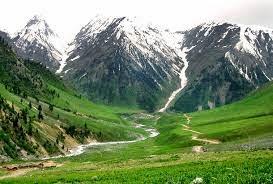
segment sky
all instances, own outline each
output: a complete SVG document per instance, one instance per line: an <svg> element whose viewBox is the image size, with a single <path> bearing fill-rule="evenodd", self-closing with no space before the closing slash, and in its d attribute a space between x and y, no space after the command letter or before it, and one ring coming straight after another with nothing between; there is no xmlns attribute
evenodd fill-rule
<svg viewBox="0 0 273 184"><path fill-rule="evenodd" d="M48 23L52 29L67 40L73 39L76 33L95 16L99 14L107 16L119 16L140 17L145 20L172 30L184 30L205 22L218 21L225 21L233 23L264 26L269 28L273 28L273 0L2 0L0 3L1 8L0 15L0 29L5 29L10 33L14 33L24 27L27 21L35 15L42 16Z"/></svg>

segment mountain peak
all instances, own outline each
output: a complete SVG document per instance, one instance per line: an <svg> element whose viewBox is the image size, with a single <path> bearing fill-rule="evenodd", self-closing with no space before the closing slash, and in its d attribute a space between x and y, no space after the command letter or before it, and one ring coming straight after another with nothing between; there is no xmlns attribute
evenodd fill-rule
<svg viewBox="0 0 273 184"><path fill-rule="evenodd" d="M74 40L70 45L67 53L71 53L75 49L79 51L84 47L91 46L95 43L100 42L101 45L105 45L110 44L117 46L123 47L128 53L132 52L130 50L131 46L135 46L140 51L146 54L151 56L157 53L161 53L173 56L173 48L179 47L179 41L175 38L176 34L166 30L149 22L144 20L140 17L126 17L122 16L118 17L105 16L97 15L85 26L79 32Z"/></svg>
<svg viewBox="0 0 273 184"><path fill-rule="evenodd" d="M100 32L104 30L109 26L113 24L117 25L115 26L122 29L130 28L139 29L141 29L142 30L148 28L153 28L158 27L149 22L139 17L116 16L110 16L98 15L91 19L91 20L87 25L82 28L81 32L89 33L91 34L95 34Z"/></svg>
<svg viewBox="0 0 273 184"><path fill-rule="evenodd" d="M45 18L39 15L35 15L28 21L34 23L45 22L46 24Z"/></svg>
<svg viewBox="0 0 273 184"><path fill-rule="evenodd" d="M46 21L45 19L40 16L35 15L35 16L28 21L26 25L21 31L20 33L26 34L24 33L29 33L37 35L42 35L47 36L45 37L52 36L57 37L57 36L54 32L50 27Z"/></svg>
<svg viewBox="0 0 273 184"><path fill-rule="evenodd" d="M49 25L43 17L36 15L30 19L27 23L25 27L24 27L17 33L13 39L17 48L20 48L20 52L23 58L33 58L34 60L41 61L45 62L47 66L56 70L60 64L63 55L64 49L64 44L61 38L51 29Z"/></svg>

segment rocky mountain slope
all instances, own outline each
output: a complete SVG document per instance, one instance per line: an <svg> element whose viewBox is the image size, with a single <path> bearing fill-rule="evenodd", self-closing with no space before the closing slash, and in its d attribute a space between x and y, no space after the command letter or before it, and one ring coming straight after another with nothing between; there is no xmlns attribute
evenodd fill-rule
<svg viewBox="0 0 273 184"><path fill-rule="evenodd" d="M227 23L206 23L182 32L172 32L144 22L137 18L119 17L109 17L97 16L84 26L65 50L59 46L61 41L44 20L36 16L28 22L27 26L14 37L10 38L13 47L21 57L36 60L43 63L54 72L59 73L67 82L72 84L78 91L94 101L110 104L129 106L136 106L151 111L158 111L162 112L168 109L186 112L212 108L238 100L245 96L248 92L273 79L273 63L272 59L273 31L269 29L261 27L238 25ZM4 32L0 33L8 41L9 35Z"/></svg>
<svg viewBox="0 0 273 184"><path fill-rule="evenodd" d="M171 110L192 111L211 108L232 102L240 99L253 89L272 79L273 75L272 50L272 31L264 28L250 27L226 23L207 23L186 31L173 33L148 24L139 23L137 19L130 19L126 17L114 18L106 17L97 17L80 30L68 51L69 56L62 75L84 94L98 101L110 104L116 104L137 105L144 109L164 111L172 106Z"/></svg>
<svg viewBox="0 0 273 184"><path fill-rule="evenodd" d="M38 16L34 16L33 18L28 21L25 27L18 32L11 36L4 31L1 31L0 34L14 49L19 56L25 59L28 59L42 63L48 68L52 71L58 70L61 64L64 57L65 57L64 52L65 45L63 41L50 27L46 21L42 18Z"/></svg>
<svg viewBox="0 0 273 184"><path fill-rule="evenodd" d="M203 109L211 108L232 102L240 99L252 90L273 79L273 31L262 28L251 26L234 25L227 23L211 23L204 24L185 32L185 40L182 47L191 48L187 56L189 62L189 66L186 72L188 79L188 84L174 105L172 109L183 111L193 111Z"/></svg>
<svg viewBox="0 0 273 184"><path fill-rule="evenodd" d="M162 99L167 98L170 91L175 90L180 85L179 76L180 71L184 65L179 45L176 41L182 34L163 31L153 26L141 23L136 19L131 19L124 17L117 18L101 17L99 16L87 24L77 35L75 39L70 45L68 52L69 56L65 67L62 74L66 80L72 82L75 87L93 100L103 102L107 104L130 105L139 106L147 110L154 111L160 105L164 105Z"/></svg>

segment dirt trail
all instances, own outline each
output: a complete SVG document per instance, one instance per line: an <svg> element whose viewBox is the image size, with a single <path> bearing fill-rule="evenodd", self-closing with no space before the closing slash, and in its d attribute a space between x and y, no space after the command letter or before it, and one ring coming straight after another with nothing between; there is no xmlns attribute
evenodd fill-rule
<svg viewBox="0 0 273 184"><path fill-rule="evenodd" d="M191 117L186 114L184 114L184 116L187 120L187 123L190 124L191 118L193 117Z"/></svg>
<svg viewBox="0 0 273 184"><path fill-rule="evenodd" d="M192 130L189 126L183 124L182 126L184 127L183 130L193 132L191 133L201 134L203 133L196 131Z"/></svg>
<svg viewBox="0 0 273 184"><path fill-rule="evenodd" d="M211 144L218 144L221 142L217 140L205 139L201 139L194 135L192 136L192 140L198 141Z"/></svg>
<svg viewBox="0 0 273 184"><path fill-rule="evenodd" d="M186 117L187 123L188 125L182 124L184 132L185 131L187 131L193 133L192 136L192 140L193 140L209 144L219 144L220 142L219 140L215 140L203 138L199 138L198 136L204 133L198 131L192 130L190 126L189 127L190 122L192 117L191 117L186 114L184 114L185 119ZM198 146L193 146L193 152L204 152L205 149L201 146L197 145Z"/></svg>

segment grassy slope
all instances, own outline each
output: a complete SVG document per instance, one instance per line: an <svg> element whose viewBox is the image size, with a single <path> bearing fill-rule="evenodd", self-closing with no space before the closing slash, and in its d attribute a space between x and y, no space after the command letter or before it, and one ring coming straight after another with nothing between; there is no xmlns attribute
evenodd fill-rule
<svg viewBox="0 0 273 184"><path fill-rule="evenodd" d="M69 94L69 92L63 91L55 88L58 93L60 94L60 98L52 100L52 103L57 105L51 113L48 109L48 104L43 102L38 102L30 97L22 103L20 102L21 98L7 91L4 86L0 84L0 94L9 101L13 103L20 108L28 107L28 101L32 101L33 106L37 108L39 103L41 104L44 112L47 116L44 121L51 125L58 122L57 118L58 114L61 121L66 123L72 125L83 127L86 122L89 129L94 133L102 133L101 141L112 140L121 140L134 139L138 133L144 133L140 129L135 131L135 128L132 127L130 122L126 121L120 117L120 112L135 112L135 110L124 110L117 108L113 108L94 104L84 98L80 98L73 95ZM39 112L33 108L30 112L35 115ZM62 109L71 109L71 112L64 110ZM78 114L73 113L77 110ZM62 104L66 104L63 107Z"/></svg>
<svg viewBox="0 0 273 184"><path fill-rule="evenodd" d="M156 126L161 133L156 140L154 140L156 146L163 147L159 150L173 151L175 152L179 150L190 151L192 146L197 145L204 145L209 148L209 151L234 150L241 150L246 143L249 149L264 149L273 147L273 88L273 84L272 82L249 94L245 99L235 103L211 110L191 113L187 115L192 117L190 125L193 130L204 133L198 137L221 140L221 144L217 145L206 145L197 141L191 140L192 132L184 131L182 125L188 123L182 112L179 114L171 114L171 113L163 115L158 121Z"/></svg>
<svg viewBox="0 0 273 184"><path fill-rule="evenodd" d="M206 137L218 139L224 143L233 142L231 143L242 142L248 142L251 140L256 141L262 139L266 139L271 138L270 142L273 144L273 102L273 83L269 83L262 88L253 92L247 97L243 100L230 105L227 105L213 110L194 113L191 114L192 118L192 124L193 129L205 133Z"/></svg>
<svg viewBox="0 0 273 184"><path fill-rule="evenodd" d="M55 98L45 99L43 98L45 102L51 103L58 107L62 109L68 109L74 112L79 112L84 114L89 115L95 116L99 118L107 118L113 120L120 121L119 113L129 113L138 111L137 109L131 108L112 107L103 105L95 104L83 97L79 94L70 86L66 86L61 79L57 76L53 74L43 66L37 63L29 61L24 61L24 65L28 68L34 73L41 76L44 81L46 81L47 87L51 90L55 90L57 94L59 94L61 98Z"/></svg>
<svg viewBox="0 0 273 184"><path fill-rule="evenodd" d="M70 130L70 135L79 143L85 142L87 137L101 141L132 140L137 138L142 135L147 133L142 129L136 129L132 123L122 118L120 113L131 113L139 110L128 108L124 109L117 107L109 107L92 103L85 98L78 94L70 87L64 84L60 77L56 76L40 64L30 61L24 61L16 56L12 49L6 43L1 41L0 46L0 95L6 99L10 105L13 104L18 114L23 109L28 109L27 119L29 120L29 125L26 123L19 127L24 134L28 128L33 126L35 134L29 133L26 135L29 146L34 145L39 148L52 144L55 151L50 151L50 153L57 153L55 149L57 145L63 152L69 145L62 146L57 138L62 132L69 133L60 128L66 127L64 129ZM45 117L40 124L37 117L39 104L42 106L42 113ZM5 136L12 137L12 132L17 127L11 127L11 131L4 129ZM49 104L54 105L54 111L49 110ZM91 133L87 135L85 131L86 127ZM0 144L0 149L5 148L6 145ZM9 116L10 121L15 121L15 118ZM29 108L29 102L32 102L32 108ZM30 115L33 119L33 125L30 121ZM1 118L1 126L4 125ZM72 145L76 146L74 140ZM33 142L38 141L37 145ZM0 153L4 155L6 152ZM68 142L72 144L71 140Z"/></svg>

